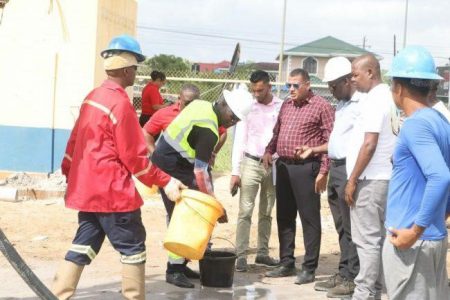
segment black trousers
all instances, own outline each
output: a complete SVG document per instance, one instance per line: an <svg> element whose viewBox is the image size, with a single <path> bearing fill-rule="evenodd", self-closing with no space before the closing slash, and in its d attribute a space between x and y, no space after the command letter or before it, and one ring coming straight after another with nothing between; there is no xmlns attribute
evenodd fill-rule
<svg viewBox="0 0 450 300"><path fill-rule="evenodd" d="M353 281L359 271L359 260L355 244L352 242L351 231L350 209L345 200L345 187L347 180L346 167L345 163L333 163L332 161L329 175L328 188L328 200L330 208L334 221L336 230L338 234L341 254L339 264L339 274L343 277Z"/></svg>
<svg viewBox="0 0 450 300"><path fill-rule="evenodd" d="M141 127L145 127L144 126L149 120L151 116L152 115L141 114L139 118L139 123Z"/></svg>
<svg viewBox="0 0 450 300"><path fill-rule="evenodd" d="M141 259L133 261L136 263L141 263L145 262L145 252L146 248L145 244L146 236L146 232L141 219L141 209L129 212L102 213L88 212L79 211L78 215L78 220L79 226L71 248L66 254L65 259L80 265L89 265L95 256L98 254L106 236L115 249L122 255L122 262L128 263L125 257L141 254Z"/></svg>
<svg viewBox="0 0 450 300"><path fill-rule="evenodd" d="M276 204L277 210L277 216L278 232L280 247L280 259L281 265L288 266L295 266L295 260L294 252L295 248L296 223L297 211L300 216L303 230L305 253L302 267L304 270L313 271L317 268L319 259L321 238L320 201L320 195L314 191L316 177L319 173L320 165L320 161L310 161L303 164L290 164L277 160L277 167L276 192L277 198Z"/></svg>

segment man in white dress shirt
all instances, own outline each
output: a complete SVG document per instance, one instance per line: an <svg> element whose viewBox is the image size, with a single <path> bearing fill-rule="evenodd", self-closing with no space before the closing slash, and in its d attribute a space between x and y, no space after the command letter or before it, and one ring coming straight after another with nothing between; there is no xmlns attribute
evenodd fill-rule
<svg viewBox="0 0 450 300"><path fill-rule="evenodd" d="M348 150L352 145L348 142L353 131L356 119L359 114L359 102L366 94L357 92L355 87L351 82L351 63L346 57L334 57L329 60L325 66L324 70L325 74L323 81L328 83L330 91L333 95L339 101L336 108L335 121L328 143L318 147L308 148L304 147L301 152L303 157L327 152L330 159L330 172L327 190L328 194L328 201L338 235L341 254L337 273L326 280L315 284L314 289L320 291L327 291L327 297L346 297L352 295L355 286L353 281L359 271L359 262L356 247L352 240L351 233L350 210L349 206L345 203L345 195L344 191L347 180L346 161Z"/></svg>

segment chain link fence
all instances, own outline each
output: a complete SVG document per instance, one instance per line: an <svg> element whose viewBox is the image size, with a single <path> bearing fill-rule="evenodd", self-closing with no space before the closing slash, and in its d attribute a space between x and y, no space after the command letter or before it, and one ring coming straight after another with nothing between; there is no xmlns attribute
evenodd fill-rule
<svg viewBox="0 0 450 300"><path fill-rule="evenodd" d="M165 101L172 102L176 101L182 86L186 83L194 84L199 87L201 94L201 99L209 101L215 101L221 96L223 89L231 89L234 84L249 84L249 79L251 74L254 70L239 71L233 74L226 72L198 72L174 70L176 71L164 71L167 81L165 85L160 91ZM151 69L145 66L141 66L138 70L138 74L133 89L134 89L133 104L138 114L141 114L141 96L142 90L151 79L150 77ZM225 144L217 156L214 171L225 172L231 170L231 153L233 136L231 131ZM322 82L316 77L311 77L311 87L315 94L320 95L331 102L334 106L335 101L330 92L327 85ZM278 94L280 98L285 99L288 94L288 90L283 83L276 82L276 73L269 73L274 94Z"/></svg>
<svg viewBox="0 0 450 300"><path fill-rule="evenodd" d="M164 71L167 81L165 85L160 91L165 101L170 102L176 101L182 86L187 83L194 84L199 87L201 94L201 100L214 101L218 99L224 89L231 89L234 84L245 84L249 85L249 80L251 73L255 70L245 70L230 74L226 71L220 72L201 72L173 70L174 71ZM141 99L142 88L151 80L150 76L151 70L145 66L141 66L138 70L138 74L133 89L134 93L133 100L133 104L136 110L140 113L142 104ZM335 100L330 93L327 85L322 82L316 77L311 77L311 87L314 93L319 95L330 101L334 106ZM271 81L273 93L279 95L280 98L285 99L288 94L288 90L285 86L285 83L276 82L276 73L268 73L271 77Z"/></svg>

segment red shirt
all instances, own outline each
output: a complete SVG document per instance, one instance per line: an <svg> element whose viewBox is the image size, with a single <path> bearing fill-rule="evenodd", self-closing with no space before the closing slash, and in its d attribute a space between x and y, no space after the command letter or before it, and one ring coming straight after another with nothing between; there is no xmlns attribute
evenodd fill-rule
<svg viewBox="0 0 450 300"><path fill-rule="evenodd" d="M221 126L219 126L218 129L219 136L222 136L227 130L225 127Z"/></svg>
<svg viewBox="0 0 450 300"><path fill-rule="evenodd" d="M122 212L133 211L140 207L143 203L131 177L133 175L148 186L155 184L159 186L165 186L171 177L148 162L147 148L136 114L125 90L115 82L106 80L101 86L93 90L86 98L81 107L79 116L67 144L66 151L62 164L62 172L67 178L68 183L65 199L66 206L77 210L91 212Z"/></svg>
<svg viewBox="0 0 450 300"><path fill-rule="evenodd" d="M180 112L180 104L179 102L159 110L155 112L147 123L143 127L146 132L153 136L155 136L159 134L167 128L168 126L175 118ZM220 137L225 131L226 133L226 128L219 126L218 131Z"/></svg>
<svg viewBox="0 0 450 300"><path fill-rule="evenodd" d="M180 104L178 101L177 103L161 109L157 111L152 115L150 119L144 126L144 130L150 134L150 135L155 136L159 134L166 129L173 120L180 112Z"/></svg>
<svg viewBox="0 0 450 300"><path fill-rule="evenodd" d="M294 159L295 147L304 145L315 147L327 143L333 127L334 119L334 110L330 104L325 99L310 92L308 98L304 101L298 104L291 99L285 101L280 110L277 121L273 130L273 136L265 151L273 154L276 152L282 158ZM320 173L325 174L329 171L329 161L327 155L321 155L321 164Z"/></svg>
<svg viewBox="0 0 450 300"><path fill-rule="evenodd" d="M152 116L155 112L155 110L151 107L154 105L161 105L165 102L164 101L159 91L159 87L150 81L144 88L142 92L142 114L148 115Z"/></svg>

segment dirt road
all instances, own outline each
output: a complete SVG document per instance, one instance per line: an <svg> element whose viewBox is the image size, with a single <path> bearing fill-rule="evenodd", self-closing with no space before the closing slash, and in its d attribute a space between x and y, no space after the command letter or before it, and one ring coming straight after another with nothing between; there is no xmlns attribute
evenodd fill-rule
<svg viewBox="0 0 450 300"><path fill-rule="evenodd" d="M263 276L265 268L251 265L248 273L235 273L234 287L230 289L201 288L198 280L195 289L187 290L174 287L165 283L166 253L162 246L165 230L165 211L159 196L147 198L143 209L143 218L147 231L146 291L148 299L291 299L295 298L308 299L327 299L324 293L315 292L312 284L301 286L293 284L295 278L268 279ZM14 203L0 202L0 226L25 260L47 286L51 285L52 277L70 245L77 226L77 212L65 208L62 199L51 199ZM110 244L106 241L99 254L90 266L86 267L81 279L76 299L121 299L120 292L121 266L118 253L113 250ZM316 276L321 280L335 272L339 256L339 249L333 223L327 203L322 199L322 220L323 232L320 263ZM226 207L230 222L226 224L217 226L213 235L234 241L238 206L238 196L232 198L228 191L229 176L220 176L215 180L216 194ZM0 255L0 299L36 299L32 292L10 266L4 257ZM304 249L302 231L298 221L296 250L297 260L301 264ZM276 222L274 220L270 245L271 255L278 257L278 246ZM253 263L256 249L256 226L252 226L249 263ZM213 248L230 247L228 242L215 239ZM192 262L193 269L198 269L198 262ZM253 221L257 220L255 211Z"/></svg>

